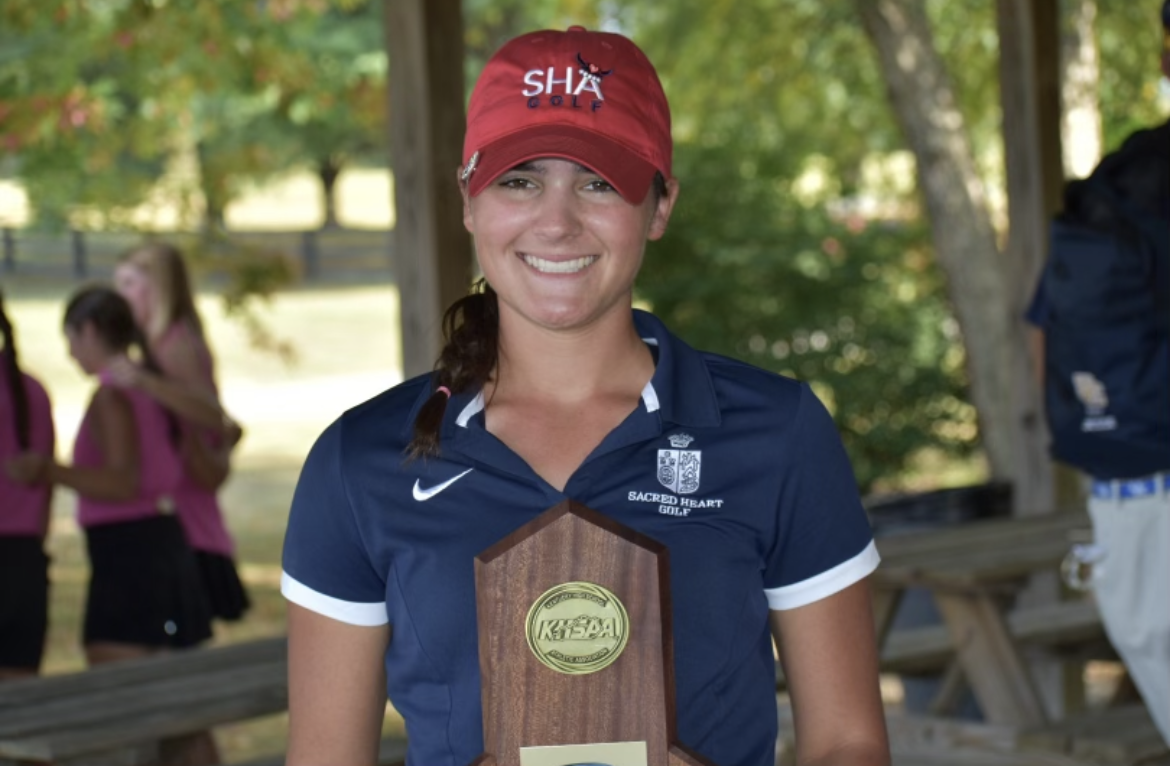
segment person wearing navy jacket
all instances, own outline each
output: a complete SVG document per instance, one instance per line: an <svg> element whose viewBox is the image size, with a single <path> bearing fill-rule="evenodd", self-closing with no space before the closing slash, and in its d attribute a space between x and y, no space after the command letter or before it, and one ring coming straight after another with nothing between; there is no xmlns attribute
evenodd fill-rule
<svg viewBox="0 0 1170 766"><path fill-rule="evenodd" d="M345 413L322 434L306 460L293 502L284 549L282 590L289 602L290 682L289 766L324 763L374 764L386 695L406 722L409 766L465 766L484 751L473 564L476 555L564 499L573 499L666 545L670 552L678 739L719 766L772 766L777 734L773 639L777 641L792 695L798 760L803 764L889 764L867 578L879 561L852 471L831 419L808 385L687 346L651 314L633 309L633 287L647 242L663 236L680 189L671 173L670 110L653 66L627 37L576 28L528 33L509 42L488 62L472 93L459 183L484 282L448 310L446 345L432 373L408 381Z"/></svg>

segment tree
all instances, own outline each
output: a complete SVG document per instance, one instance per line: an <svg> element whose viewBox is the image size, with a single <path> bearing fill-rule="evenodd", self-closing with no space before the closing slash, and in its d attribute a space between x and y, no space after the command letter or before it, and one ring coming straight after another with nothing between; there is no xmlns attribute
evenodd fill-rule
<svg viewBox="0 0 1170 766"><path fill-rule="evenodd" d="M250 81L238 91L262 93L266 107L249 117L248 124L233 132L263 138L263 144L278 157L275 167L309 166L321 181L324 215L323 226L337 226L336 182L345 165L355 161L385 162L384 123L387 117L386 92L386 57L381 34L380 3L364 0L351 0L343 4L328 5L293 14L277 27L266 31L256 29L256 44L267 50L264 68L247 71ZM216 142L229 158L233 156L232 136L220 131ZM221 120L209 123L212 129L225 123Z"/></svg>
<svg viewBox="0 0 1170 766"><path fill-rule="evenodd" d="M1008 283L999 262L999 249L982 178L978 173L965 122L944 63L935 46L922 0L856 0L855 8L875 48L889 91L890 101L914 153L920 190L929 216L937 255L952 287L951 296L963 333L968 354L972 399L979 413L981 433L994 477L1014 477L1020 449L1028 437L1016 420L1012 372L1029 364L1021 327L1009 316Z"/></svg>
<svg viewBox="0 0 1170 766"><path fill-rule="evenodd" d="M915 155L920 186L930 218L938 257L952 286L951 295L963 328L970 361L973 400L979 411L983 437L994 475L1015 480L1017 490L1032 488L1019 498L1027 507L1036 508L1051 504L1051 487L1036 481L1035 472L1044 448L1035 421L1035 409L1023 400L1018 380L1031 364L1012 293L1019 288L1020 265L1001 255L982 181L977 175L963 114L955 97L944 62L934 42L924 0L855 0L855 6L877 53L880 66L889 88L891 103ZM1114 14L1101 39L1108 40L1118 28L1132 23L1134 32L1143 28L1134 17ZM1150 79L1132 71L1122 91L1141 91L1133 85ZM1156 30L1152 15L1145 20L1145 29ZM1039 262L1043 253L1030 254ZM1150 60L1156 48L1150 45Z"/></svg>
<svg viewBox="0 0 1170 766"><path fill-rule="evenodd" d="M225 207L243 186L302 163L319 168L331 182L345 159L370 153L380 146L385 66L375 14L377 5L363 0L287 0L172 3L165 0L110 0L99 2L13 0L4 4L0 37L6 55L0 57L0 147L29 189L40 222L57 226L84 204L108 223L130 225L124 211L142 200L168 167L186 163L198 171L177 178L180 197L202 201L208 227L221 226Z"/></svg>

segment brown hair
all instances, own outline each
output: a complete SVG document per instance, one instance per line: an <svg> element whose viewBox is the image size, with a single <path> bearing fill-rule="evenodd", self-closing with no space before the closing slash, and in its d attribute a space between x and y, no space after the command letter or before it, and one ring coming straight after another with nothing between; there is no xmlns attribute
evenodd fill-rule
<svg viewBox="0 0 1170 766"><path fill-rule="evenodd" d="M408 458L437 457L440 453L440 429L450 395L483 386L489 380L498 360L498 333L499 321L498 296L485 280L480 279L473 285L471 293L452 304L444 315L443 328L446 341L432 374L433 393L420 410L415 420L413 438L407 450ZM448 388L449 394L441 389Z"/></svg>
<svg viewBox="0 0 1170 766"><path fill-rule="evenodd" d="M165 375L151 351L143 330L136 325L130 304L117 292L111 288L103 286L92 286L82 288L72 296L67 304L64 317L64 325L78 333L86 323L91 324L98 335L111 351L123 352L136 345L139 349L145 368L160 376ZM178 422L171 410L164 408L171 440L177 444L180 434Z"/></svg>
<svg viewBox="0 0 1170 766"><path fill-rule="evenodd" d="M27 393L19 363L13 328L4 308L3 293L0 291L0 333L4 341L3 350L0 354L6 372L10 398L13 407L17 441L22 450L30 447L30 416Z"/></svg>
<svg viewBox="0 0 1170 766"><path fill-rule="evenodd" d="M119 263L132 265L142 270L146 275L153 288L154 299L148 326L142 328L149 341L155 342L174 324L181 321L187 323L199 337L203 338L203 327L195 304L188 272L181 251L173 245L165 242L149 242L129 250L119 259Z"/></svg>

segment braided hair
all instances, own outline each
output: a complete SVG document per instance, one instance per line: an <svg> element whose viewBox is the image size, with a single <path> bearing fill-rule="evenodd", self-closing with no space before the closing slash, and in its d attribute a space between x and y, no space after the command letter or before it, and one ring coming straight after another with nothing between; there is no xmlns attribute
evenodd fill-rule
<svg viewBox="0 0 1170 766"><path fill-rule="evenodd" d="M488 382L497 362L499 317L498 296L485 280L480 279L473 286L471 293L452 304L444 314L443 327L446 343L435 366L432 377L433 393L424 404L415 420L412 441L407 450L408 458L433 457L440 455L439 433L450 394L480 388Z"/></svg>

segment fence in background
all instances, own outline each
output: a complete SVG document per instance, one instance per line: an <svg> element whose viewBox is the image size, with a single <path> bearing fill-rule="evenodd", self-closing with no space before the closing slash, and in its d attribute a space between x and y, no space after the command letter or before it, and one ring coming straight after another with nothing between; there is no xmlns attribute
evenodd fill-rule
<svg viewBox="0 0 1170 766"><path fill-rule="evenodd" d="M384 281L392 279L393 230L330 229L289 231L230 231L214 246L229 255L233 247L279 255L287 259L305 281L320 282ZM46 233L4 227L0 232L0 269L4 274L83 279L109 278L120 254L143 240L143 235L131 232L84 232ZM153 235L172 242L190 252L200 236L186 231ZM215 267L198 269L201 273L215 275Z"/></svg>

